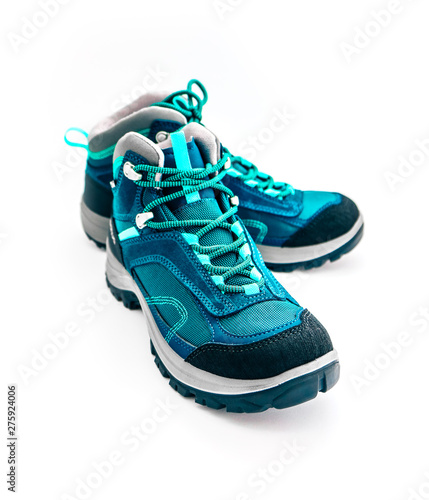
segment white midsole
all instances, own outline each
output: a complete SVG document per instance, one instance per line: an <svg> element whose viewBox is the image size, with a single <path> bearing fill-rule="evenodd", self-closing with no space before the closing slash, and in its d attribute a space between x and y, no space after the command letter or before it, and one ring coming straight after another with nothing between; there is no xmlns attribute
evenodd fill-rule
<svg viewBox="0 0 429 500"><path fill-rule="evenodd" d="M96 213L89 209L89 208L82 199L81 204L81 221L84 229L87 234L92 238L100 243L105 244L108 234L109 228L109 222L110 218L102 216Z"/></svg>
<svg viewBox="0 0 429 500"><path fill-rule="evenodd" d="M285 382L317 370L333 362L338 360L338 353L334 350L311 362L287 371L276 376L264 379L247 380L233 379L215 375L193 366L178 355L167 343L159 330L147 304L140 290L131 276L117 259L113 256L108 243L107 248L107 257L106 272L108 280L114 287L132 292L137 296L146 320L150 337L162 362L173 377L193 388L216 394L235 395L257 392L277 386Z"/></svg>
<svg viewBox="0 0 429 500"><path fill-rule="evenodd" d="M257 244L257 246L265 262L283 264L290 264L310 261L329 254L333 252L344 245L355 236L363 225L363 216L359 214L359 218L350 230L342 236L320 244L301 247L277 247Z"/></svg>

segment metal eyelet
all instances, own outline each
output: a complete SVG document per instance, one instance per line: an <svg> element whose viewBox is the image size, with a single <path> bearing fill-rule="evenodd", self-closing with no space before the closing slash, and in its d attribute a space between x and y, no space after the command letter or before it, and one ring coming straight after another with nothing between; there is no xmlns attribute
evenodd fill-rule
<svg viewBox="0 0 429 500"><path fill-rule="evenodd" d="M168 139L168 138L170 134L168 132L164 131L158 131L155 137L155 141L158 143L162 142Z"/></svg>
<svg viewBox="0 0 429 500"><path fill-rule="evenodd" d="M238 196L234 196L230 198L230 202L231 206L238 206L239 204L239 200Z"/></svg>
<svg viewBox="0 0 429 500"><path fill-rule="evenodd" d="M139 229L146 227L146 223L147 221L152 219L153 217L153 212L145 212L137 214L136 219L136 224Z"/></svg>
<svg viewBox="0 0 429 500"><path fill-rule="evenodd" d="M134 171L134 165L131 163L127 161L124 165L123 167L124 175L129 179L133 181L138 181L142 179L142 175Z"/></svg>

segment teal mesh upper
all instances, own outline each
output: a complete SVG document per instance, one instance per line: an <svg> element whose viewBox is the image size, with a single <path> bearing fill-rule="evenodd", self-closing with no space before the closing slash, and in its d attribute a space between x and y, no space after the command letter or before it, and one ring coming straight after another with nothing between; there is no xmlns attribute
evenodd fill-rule
<svg viewBox="0 0 429 500"><path fill-rule="evenodd" d="M300 218L304 219L308 219L312 217L315 213L323 207L328 204L334 204L340 201L339 195L330 192L314 191L303 191L303 209L299 216Z"/></svg>
<svg viewBox="0 0 429 500"><path fill-rule="evenodd" d="M270 300L252 305L230 316L220 319L221 326L230 333L237 336L246 336L264 332L275 329L294 321L303 308L287 301Z"/></svg>
<svg viewBox="0 0 429 500"><path fill-rule="evenodd" d="M154 306L163 320L170 329L169 335L175 333L180 337L194 346L199 346L211 340L212 334L209 324L200 311L192 295L176 278L170 271L160 264L154 263L149 263L137 267L135 271L150 298L148 302Z"/></svg>
<svg viewBox="0 0 429 500"><path fill-rule="evenodd" d="M212 198L205 198L198 202L186 205L175 211L174 214L178 220L184 220L193 218L206 219L215 219L221 215L222 213L216 199ZM222 228L215 228L200 238L201 244L206 246L223 245L227 245L233 242L232 233ZM230 266L236 264L236 254L230 253L220 257L222 258L213 259L215 265L221 265ZM199 228L187 228L188 232L196 233Z"/></svg>

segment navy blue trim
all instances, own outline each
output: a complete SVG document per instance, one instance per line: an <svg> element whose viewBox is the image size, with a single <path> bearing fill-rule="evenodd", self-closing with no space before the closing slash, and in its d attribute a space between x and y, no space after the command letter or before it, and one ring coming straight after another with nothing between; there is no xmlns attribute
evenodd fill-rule
<svg viewBox="0 0 429 500"><path fill-rule="evenodd" d="M185 359L188 363L209 373L228 378L250 380L268 378L313 361L333 350L333 346L325 327L307 310L303 310L300 315L301 323L269 337L249 344L241 345L232 345L207 343L199 347Z"/></svg>
<svg viewBox="0 0 429 500"><path fill-rule="evenodd" d="M359 216L359 211L354 202L345 196L341 196L341 201L337 204L328 206L309 221L306 225L290 236L282 246L293 248L323 243L341 236L351 230Z"/></svg>

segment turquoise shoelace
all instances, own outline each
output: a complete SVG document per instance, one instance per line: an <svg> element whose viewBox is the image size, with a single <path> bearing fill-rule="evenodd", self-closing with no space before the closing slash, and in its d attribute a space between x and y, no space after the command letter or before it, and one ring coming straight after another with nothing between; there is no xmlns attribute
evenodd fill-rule
<svg viewBox="0 0 429 500"><path fill-rule="evenodd" d="M233 168L230 173L239 178L248 185L253 186L269 195L279 199L283 199L289 195L293 195L295 191L291 185L283 182L277 182L270 176L264 173L259 172L258 168L252 163L239 156L234 155L224 148L231 159ZM202 110L208 99L208 94L203 84L198 79L193 79L189 81L186 89L181 91L177 91L166 97L163 101L153 104L155 106L164 107L178 111L182 113L187 118L188 122L194 122L201 123L202 117ZM192 90L194 86L198 87L202 95L202 97ZM234 169L234 166L240 165L241 169ZM240 171L244 169L246 173Z"/></svg>
<svg viewBox="0 0 429 500"><path fill-rule="evenodd" d="M231 154L231 159L233 167L239 165L246 170L245 174L234 168L234 176L238 177L248 185L257 187L257 189L281 200L289 195L293 195L295 192L294 188L289 184L282 182L276 182L272 177L267 174L259 172L258 168L252 163L240 156L235 156Z"/></svg>
<svg viewBox="0 0 429 500"><path fill-rule="evenodd" d="M222 293L244 293L249 294L258 293L260 288L264 285L264 278L255 267L251 258L250 249L241 225L238 220L232 224L226 220L234 216L237 210L237 206L231 203L231 207L224 213L216 219L196 219L156 222L149 218L144 225L156 230L180 229L185 230L182 234L191 246L205 268L209 273ZM153 209L181 197L209 188L225 193L230 199L235 200L236 198L231 190L220 182L227 171L225 166L230 156L225 153L216 165L206 164L206 168L179 171L174 168L157 167L145 164L132 165L133 170L138 174L147 173L147 179L133 180L136 184L144 188L152 188L159 189L180 187L178 191L154 200L147 205L142 213L146 214L151 213ZM235 234L237 239L231 243L208 246L200 244L199 239L215 228L222 228ZM232 252L241 257L241 263L238 258L235 266L216 266L211 263L212 259ZM231 285L226 283L227 280L238 274L251 278L255 283L243 285ZM194 233L187 233L186 228L200 228ZM154 180L160 176L162 180Z"/></svg>
<svg viewBox="0 0 429 500"><path fill-rule="evenodd" d="M202 83L195 79L191 79L188 83L186 90L178 91L175 92L166 97L163 101L153 104L153 106L163 107L176 110L182 113L186 117L188 122L196 122L201 123L202 117L202 107L206 104L208 97L207 91L206 90ZM191 89L195 84L200 90L202 94L202 98Z"/></svg>

